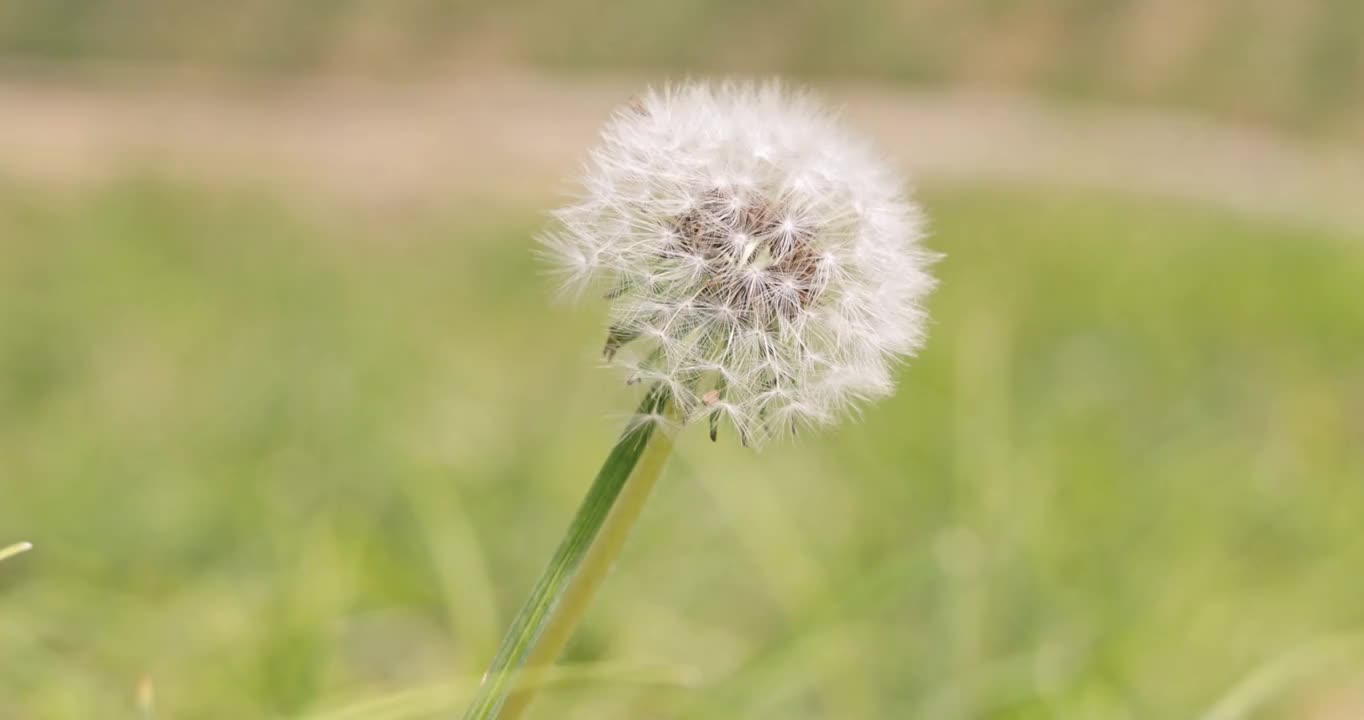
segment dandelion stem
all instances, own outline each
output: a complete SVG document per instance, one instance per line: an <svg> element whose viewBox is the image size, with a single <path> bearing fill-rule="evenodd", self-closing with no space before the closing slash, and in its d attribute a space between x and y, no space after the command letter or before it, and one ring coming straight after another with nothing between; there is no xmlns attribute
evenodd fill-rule
<svg viewBox="0 0 1364 720"><path fill-rule="evenodd" d="M509 630L479 688L477 696L464 716L465 720L516 720L528 707L546 669L555 662L587 608L591 598L619 554L671 450L672 440L656 421L640 421L674 414L667 391L657 386L646 395L635 417L610 453L551 560Z"/></svg>

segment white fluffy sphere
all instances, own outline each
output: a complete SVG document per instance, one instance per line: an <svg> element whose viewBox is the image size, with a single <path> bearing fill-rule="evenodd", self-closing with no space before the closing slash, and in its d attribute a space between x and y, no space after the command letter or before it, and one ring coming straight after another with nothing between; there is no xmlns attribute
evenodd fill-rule
<svg viewBox="0 0 1364 720"><path fill-rule="evenodd" d="M937 256L921 247L922 215L904 194L903 183L874 149L848 134L808 95L791 93L777 84L689 84L646 93L612 116L589 160L579 201L556 212L557 226L541 239L572 287L581 288L599 278L607 282L612 320L604 353L613 364L627 368L633 381L662 384L687 420L709 417L713 438L717 421L729 419L746 443L756 443L788 428L832 422L863 401L891 394L896 359L913 354L924 341L926 316L920 302L935 285L927 270Z"/></svg>

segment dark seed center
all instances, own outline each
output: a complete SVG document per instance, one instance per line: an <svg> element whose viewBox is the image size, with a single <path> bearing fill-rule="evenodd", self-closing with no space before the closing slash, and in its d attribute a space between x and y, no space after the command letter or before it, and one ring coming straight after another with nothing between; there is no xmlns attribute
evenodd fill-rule
<svg viewBox="0 0 1364 720"><path fill-rule="evenodd" d="M765 200L750 200L713 190L706 193L695 207L674 219L673 226L680 252L701 259L706 270L696 296L703 302L730 308L742 324L765 328L776 320L775 313L792 321L819 296L818 278L822 259L814 247L811 230L787 222L778 209Z"/></svg>

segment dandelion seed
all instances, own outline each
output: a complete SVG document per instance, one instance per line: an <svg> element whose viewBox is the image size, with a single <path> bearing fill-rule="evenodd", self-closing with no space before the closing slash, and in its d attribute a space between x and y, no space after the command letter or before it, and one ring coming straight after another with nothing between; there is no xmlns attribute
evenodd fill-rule
<svg viewBox="0 0 1364 720"><path fill-rule="evenodd" d="M725 419L754 444L790 428L830 424L865 402L892 393L891 369L898 359L913 355L923 342L926 316L919 304L935 285L927 270L937 256L921 247L922 216L877 152L839 127L809 96L770 84L686 84L636 96L605 128L582 181L585 194L578 203L557 211L558 226L542 239L569 285L580 287L594 281L606 282L614 320L602 352L609 363L628 369L631 383L649 379L668 387L685 421L708 417L713 435L721 413L714 407L723 395ZM630 357L618 352L627 346L640 346Z"/></svg>

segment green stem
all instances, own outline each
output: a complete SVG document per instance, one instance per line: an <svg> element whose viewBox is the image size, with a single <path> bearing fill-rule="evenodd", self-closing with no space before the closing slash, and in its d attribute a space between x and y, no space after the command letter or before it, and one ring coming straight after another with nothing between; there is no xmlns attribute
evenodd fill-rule
<svg viewBox="0 0 1364 720"><path fill-rule="evenodd" d="M544 671L555 662L585 611L593 595L620 552L672 448L672 439L653 422L635 420L624 432L606 460L550 562L512 624L480 686L477 696L465 715L464 720L516 720L532 701L535 688L542 684ZM637 412L639 417L652 418L672 414L667 391L656 387L648 393Z"/></svg>

